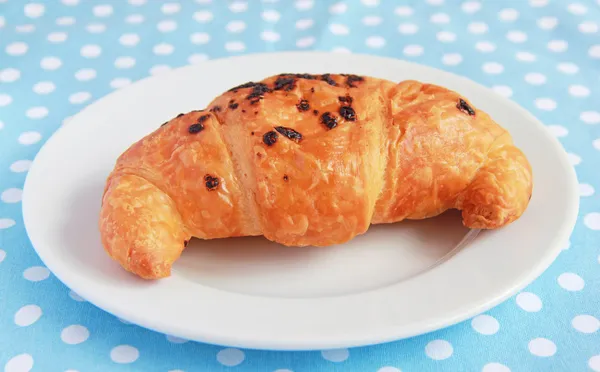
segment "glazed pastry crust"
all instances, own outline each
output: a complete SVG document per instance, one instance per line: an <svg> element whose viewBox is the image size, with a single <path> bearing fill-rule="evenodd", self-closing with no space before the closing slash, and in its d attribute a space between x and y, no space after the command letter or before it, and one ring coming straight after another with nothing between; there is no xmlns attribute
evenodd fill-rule
<svg viewBox="0 0 600 372"><path fill-rule="evenodd" d="M103 244L108 254L126 269L143 278L154 279L169 276L172 266L191 237L206 239L261 235L270 240L289 246L326 246L343 243L367 231L370 225L433 217L449 209L461 209L465 227L491 229L504 226L519 218L527 207L532 191L531 167L522 152L514 146L510 134L458 93L439 86L412 81L404 81L398 84L386 80L350 75L328 75L284 74L234 88L215 98L205 110L194 111L174 118L133 145L121 155L108 178L103 198L99 224Z"/></svg>

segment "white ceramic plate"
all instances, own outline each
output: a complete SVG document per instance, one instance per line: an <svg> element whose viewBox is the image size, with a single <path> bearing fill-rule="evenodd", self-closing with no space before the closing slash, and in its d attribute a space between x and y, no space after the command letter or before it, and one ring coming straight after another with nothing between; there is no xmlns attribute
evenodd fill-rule
<svg viewBox="0 0 600 372"><path fill-rule="evenodd" d="M23 194L23 213L28 234L41 259L61 281L95 305L127 321L174 336L223 345L267 349L323 349L371 344L408 337L445 327L474 316L503 301L540 275L553 261L574 227L578 208L577 178L561 146L532 115L512 102L467 79L427 67L397 60L370 56L305 53L277 53L216 60L145 79L105 97L85 108L43 145L29 172ZM130 145L178 113L202 108L215 96L235 85L282 72L346 72L397 80L414 79L439 84L461 93L507 128L533 164L534 191L528 210L517 222L494 232L482 232L474 241L459 249L454 249L469 232L461 226L458 213L447 213L435 219L376 227L347 244L326 248L285 248L258 238L223 239L204 243L194 241L175 265L171 278L153 282L143 281L125 272L106 255L100 243L97 222L103 185L118 155Z"/></svg>

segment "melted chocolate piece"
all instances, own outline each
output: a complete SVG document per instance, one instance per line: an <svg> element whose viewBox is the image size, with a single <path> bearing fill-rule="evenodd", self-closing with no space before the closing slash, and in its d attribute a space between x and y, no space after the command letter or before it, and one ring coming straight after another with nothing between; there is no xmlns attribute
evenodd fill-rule
<svg viewBox="0 0 600 372"><path fill-rule="evenodd" d="M356 119L356 114L353 108L349 106L342 106L339 111L340 115L345 119L351 121L355 121Z"/></svg>
<svg viewBox="0 0 600 372"><path fill-rule="evenodd" d="M203 124L200 123L196 123L189 126L188 131L191 134L196 134L200 132L205 129Z"/></svg>
<svg viewBox="0 0 600 372"><path fill-rule="evenodd" d="M216 105L209 110L211 112L220 112L222 110L221 107L221 106Z"/></svg>
<svg viewBox="0 0 600 372"><path fill-rule="evenodd" d="M206 114L207 115L200 116L197 121L197 122L201 124L205 122L205 121L209 119L210 115Z"/></svg>
<svg viewBox="0 0 600 372"><path fill-rule="evenodd" d="M265 93L269 93L273 91L266 84L262 83L255 83L252 88L252 90L250 94L245 98L249 100L259 99L259 100L263 98Z"/></svg>
<svg viewBox="0 0 600 372"><path fill-rule="evenodd" d="M357 86L353 84L356 82L360 82L364 80L364 78L360 76L351 74L349 75L343 75L346 76L346 85L351 88L357 87Z"/></svg>
<svg viewBox="0 0 600 372"><path fill-rule="evenodd" d="M324 74L320 76L321 80L326 82L330 85L335 86L337 86L337 83L332 79L330 74Z"/></svg>
<svg viewBox="0 0 600 372"><path fill-rule="evenodd" d="M284 136L293 141L297 143L299 143L302 139L303 138L302 134L298 132L293 129L281 126L277 126L279 127L275 127L275 130Z"/></svg>
<svg viewBox="0 0 600 372"><path fill-rule="evenodd" d="M277 132L273 131L269 131L263 135L263 141L267 146L271 146L277 142L278 136Z"/></svg>
<svg viewBox="0 0 600 372"><path fill-rule="evenodd" d="M231 100L228 105L229 108L233 110L237 109L239 105L239 104L232 100Z"/></svg>
<svg viewBox="0 0 600 372"><path fill-rule="evenodd" d="M219 179L208 174L204 177L206 188L210 191L215 190L219 185L220 184Z"/></svg>
<svg viewBox="0 0 600 372"><path fill-rule="evenodd" d="M248 82L243 84L242 84L238 86L234 87L229 90L231 93L231 91L236 92L240 89L249 88L253 87L258 83L252 82Z"/></svg>
<svg viewBox="0 0 600 372"><path fill-rule="evenodd" d="M340 96L338 97L339 101L343 103L348 103L346 104L351 105L353 101L353 98L347 95L348 96Z"/></svg>
<svg viewBox="0 0 600 372"><path fill-rule="evenodd" d="M308 111L310 108L309 102L306 100L301 100L299 104L296 105L299 111Z"/></svg>
<svg viewBox="0 0 600 372"><path fill-rule="evenodd" d="M333 117L330 112L326 112L321 115L321 123L325 125L328 129L332 129L336 127L337 125L337 119L334 115Z"/></svg>
<svg viewBox="0 0 600 372"><path fill-rule="evenodd" d="M274 90L278 90L291 91L295 86L295 79L292 77L278 77L275 82L274 85Z"/></svg>
<svg viewBox="0 0 600 372"><path fill-rule="evenodd" d="M313 109L313 113L315 116L319 114L319 111L315 109L314 111Z"/></svg>
<svg viewBox="0 0 600 372"><path fill-rule="evenodd" d="M475 112L463 99L459 99L459 101L456 107L461 111L471 116L475 116L476 113Z"/></svg>

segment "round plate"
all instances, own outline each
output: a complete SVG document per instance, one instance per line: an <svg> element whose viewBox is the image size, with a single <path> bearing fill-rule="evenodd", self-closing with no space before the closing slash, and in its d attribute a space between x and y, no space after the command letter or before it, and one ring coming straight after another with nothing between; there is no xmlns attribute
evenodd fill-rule
<svg viewBox="0 0 600 372"><path fill-rule="evenodd" d="M39 152L29 172L24 189L23 212L26 228L32 243L44 263L64 283L93 304L127 321L177 337L230 346L265 349L322 349L357 346L395 340L442 328L476 315L506 299L540 275L555 258L574 227L578 208L578 187L575 174L562 147L532 115L514 103L469 80L436 69L392 59L361 55L310 53L261 54L212 61L143 80L107 96L87 107L53 135ZM461 225L458 213L449 212L434 219L376 226L347 244L324 248L283 247L260 238L221 239L207 242L194 241L176 263L171 278L147 282L126 272L108 257L101 246L97 224L103 185L119 153L178 113L203 108L215 96L235 85L284 72L351 73L397 80L414 79L441 85L459 92L509 130L532 164L535 188L529 207L520 219L503 229L482 232L473 242L455 250L469 233Z"/></svg>

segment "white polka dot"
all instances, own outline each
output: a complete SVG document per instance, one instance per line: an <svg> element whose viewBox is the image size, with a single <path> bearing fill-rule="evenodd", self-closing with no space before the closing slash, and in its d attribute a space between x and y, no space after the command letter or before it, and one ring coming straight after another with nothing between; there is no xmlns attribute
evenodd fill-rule
<svg viewBox="0 0 600 372"><path fill-rule="evenodd" d="M268 22L278 22L281 16L279 12L275 10L267 10L263 12L262 11L261 17L262 15L262 19Z"/></svg>
<svg viewBox="0 0 600 372"><path fill-rule="evenodd" d="M127 33L129 34L124 34L119 38L119 42L121 45L128 46L134 46L138 44L140 40L140 36L134 33Z"/></svg>
<svg viewBox="0 0 600 372"><path fill-rule="evenodd" d="M556 137L564 137L568 135L568 129L560 125L551 125L547 126L547 128L550 132L550 133Z"/></svg>
<svg viewBox="0 0 600 372"><path fill-rule="evenodd" d="M600 45L593 45L588 49L588 53L590 57L600 59Z"/></svg>
<svg viewBox="0 0 600 372"><path fill-rule="evenodd" d="M578 275L574 273L564 273L559 276L557 280L559 285L564 289L570 291L579 291L583 289L585 284L584 280ZM599 225L597 226L600 230L600 214L597 215Z"/></svg>
<svg viewBox="0 0 600 372"><path fill-rule="evenodd" d="M296 46L300 48L303 48L308 47L314 44L315 40L315 38L311 36L307 37L301 38L296 41Z"/></svg>
<svg viewBox="0 0 600 372"><path fill-rule="evenodd" d="M340 3L336 3L329 7L329 12L333 14L341 14L346 12L347 8L347 4L346 4L342 2L338 2Z"/></svg>
<svg viewBox="0 0 600 372"><path fill-rule="evenodd" d="M270 30L262 31L260 36L262 40L269 42L275 42L279 40L280 38L280 34L274 31Z"/></svg>
<svg viewBox="0 0 600 372"><path fill-rule="evenodd" d="M570 95L571 95L575 97L587 97L590 93L590 89L582 85L570 85L568 89Z"/></svg>
<svg viewBox="0 0 600 372"><path fill-rule="evenodd" d="M490 42L486 41L480 41L482 42L477 42L475 45L476 49L477 49L482 52L487 53L492 52L496 49L496 45Z"/></svg>
<svg viewBox="0 0 600 372"><path fill-rule="evenodd" d="M225 45L225 49L230 52L240 52L245 50L246 48L245 44L243 42L239 41L230 41L232 42L227 42Z"/></svg>
<svg viewBox="0 0 600 372"><path fill-rule="evenodd" d="M235 1L231 3L230 2L229 9L230 11L236 13L243 12L247 11L248 5L248 3L244 1Z"/></svg>
<svg viewBox="0 0 600 372"><path fill-rule="evenodd" d="M401 16L409 16L413 14L414 12L414 11L411 7L407 6L398 6L400 7L396 7L394 11L396 15Z"/></svg>
<svg viewBox="0 0 600 372"><path fill-rule="evenodd" d="M13 100L12 97L6 94L0 94L0 107L3 107L8 105L13 102L11 101Z"/></svg>
<svg viewBox="0 0 600 372"><path fill-rule="evenodd" d="M74 291L70 291L69 294L70 297L74 300L78 302L83 302L86 300L84 299L76 293Z"/></svg>
<svg viewBox="0 0 600 372"><path fill-rule="evenodd" d="M32 161L28 160L17 160L10 165L10 169L12 172L19 173L27 172L29 169L32 163Z"/></svg>
<svg viewBox="0 0 600 372"><path fill-rule="evenodd" d="M461 55L457 53L451 53L447 54L442 55L442 63L446 65L450 65L452 66L457 65L461 63L463 59Z"/></svg>
<svg viewBox="0 0 600 372"><path fill-rule="evenodd" d="M511 22L516 20L519 16L519 12L515 9L511 8L506 8L508 9L503 9L499 12L498 17L501 21L506 21Z"/></svg>
<svg viewBox="0 0 600 372"><path fill-rule="evenodd" d="M594 111L587 111L580 113L579 117L584 123L589 124L600 124L600 112Z"/></svg>
<svg viewBox="0 0 600 372"><path fill-rule="evenodd" d="M584 197L591 196L593 195L595 191L592 185L591 185L583 183L581 184L579 184L579 192L580 196Z"/></svg>
<svg viewBox="0 0 600 372"><path fill-rule="evenodd" d="M49 112L47 108L42 106L37 106L39 107L33 107L29 109L26 111L26 115L28 118L35 119L39 119L43 118L47 116Z"/></svg>
<svg viewBox="0 0 600 372"><path fill-rule="evenodd" d="M597 139L592 142L594 143L592 143L594 147L598 150L600 150L600 138Z"/></svg>
<svg viewBox="0 0 600 372"><path fill-rule="evenodd" d="M105 17L110 16L113 12L113 8L111 5L105 4L101 4L103 5L98 5L93 7L93 14L98 17Z"/></svg>
<svg viewBox="0 0 600 372"><path fill-rule="evenodd" d="M30 18L37 18L42 16L45 12L45 7L43 4L35 3L30 3L25 5L24 10L25 15Z"/></svg>
<svg viewBox="0 0 600 372"><path fill-rule="evenodd" d="M133 67L136 63L136 61L133 57L125 56L121 56L123 57L119 57L115 60L114 64L116 68L124 69Z"/></svg>
<svg viewBox="0 0 600 372"><path fill-rule="evenodd" d="M592 370L596 372L600 372L600 354L598 355L592 356L588 361L588 365Z"/></svg>
<svg viewBox="0 0 600 372"><path fill-rule="evenodd" d="M15 26L15 31L17 31L19 33L30 33L34 31L35 31L36 27L32 24L22 24L24 25L19 25Z"/></svg>
<svg viewBox="0 0 600 372"><path fill-rule="evenodd" d="M471 22L468 26L468 30L470 33L477 34L482 34L488 31L488 26L486 23L482 22Z"/></svg>
<svg viewBox="0 0 600 372"><path fill-rule="evenodd" d="M3 262L6 256L6 252L4 250L0 249L0 263Z"/></svg>
<svg viewBox="0 0 600 372"><path fill-rule="evenodd" d="M441 42L454 42L456 39L456 34L453 33L448 31L441 31L436 34L436 38Z"/></svg>
<svg viewBox="0 0 600 372"><path fill-rule="evenodd" d="M325 350L321 351L321 354L323 358L329 361L334 362L342 362L349 358L349 353L348 349L343 348L341 349L337 349Z"/></svg>
<svg viewBox="0 0 600 372"><path fill-rule="evenodd" d="M193 18L198 22L203 23L211 21L214 17L212 12L205 10L203 11L198 11L193 14Z"/></svg>
<svg viewBox="0 0 600 372"><path fill-rule="evenodd" d="M519 307L524 310L528 312L539 312L542 308L542 302L540 298L536 294L529 292L522 292L516 296L516 302Z"/></svg>
<svg viewBox="0 0 600 372"><path fill-rule="evenodd" d="M8 83L13 82L19 79L21 75L20 71L14 68L7 68L0 70L0 82L3 82Z"/></svg>
<svg viewBox="0 0 600 372"><path fill-rule="evenodd" d="M436 13L430 16L430 22L437 24L445 24L450 22L450 18L448 14L444 13Z"/></svg>
<svg viewBox="0 0 600 372"><path fill-rule="evenodd" d="M600 328L600 320L599 320L593 316L589 315L578 315L572 319L571 323L574 329L580 332L584 333L589 334L597 332Z"/></svg>
<svg viewBox="0 0 600 372"><path fill-rule="evenodd" d="M106 26L104 24L98 23L92 23L86 26L86 30L91 33L101 33L105 31L106 30Z"/></svg>
<svg viewBox="0 0 600 372"><path fill-rule="evenodd" d="M171 20L163 20L157 24L157 29L161 32L171 32L177 29L177 24L175 21Z"/></svg>
<svg viewBox="0 0 600 372"><path fill-rule="evenodd" d="M15 42L8 44L5 49L6 53L13 56L19 56L24 54L28 51L28 47L29 48L27 44L23 42Z"/></svg>
<svg viewBox="0 0 600 372"><path fill-rule="evenodd" d="M467 1L462 3L461 8L463 12L471 14L476 12L480 10L481 6L481 3L477 1Z"/></svg>
<svg viewBox="0 0 600 372"><path fill-rule="evenodd" d="M549 42L548 42L547 46L550 51L557 52L562 52L566 51L568 47L568 43L566 41L562 40L553 40Z"/></svg>
<svg viewBox="0 0 600 372"><path fill-rule="evenodd" d="M379 5L380 1L381 0L361 0L361 3L366 6L370 7L374 7Z"/></svg>
<svg viewBox="0 0 600 372"><path fill-rule="evenodd" d="M314 22L312 19L302 19L297 21L295 27L300 30L304 30L309 28L313 26Z"/></svg>
<svg viewBox="0 0 600 372"><path fill-rule="evenodd" d="M208 60L208 56L204 54L193 54L188 57L188 62L191 64L197 64L205 61Z"/></svg>
<svg viewBox="0 0 600 372"><path fill-rule="evenodd" d="M582 160L580 156L576 154L572 153L568 153L567 155L569 160L572 165L576 165L580 164Z"/></svg>
<svg viewBox="0 0 600 372"><path fill-rule="evenodd" d="M33 367L34 361L31 355L23 353L25 354L20 354L13 357L5 364L4 368L4 372L29 372Z"/></svg>
<svg viewBox="0 0 600 372"><path fill-rule="evenodd" d="M539 98L535 100L535 106L539 109L547 111L551 111L557 108L557 102L549 98Z"/></svg>
<svg viewBox="0 0 600 372"><path fill-rule="evenodd" d="M380 48L386 45L386 41L383 37L379 36L371 36L367 38L365 42L368 47L373 48Z"/></svg>
<svg viewBox="0 0 600 372"><path fill-rule="evenodd" d="M314 5L314 1L312 0L296 0L295 3L295 5L296 9L301 10L306 10L311 9Z"/></svg>
<svg viewBox="0 0 600 372"><path fill-rule="evenodd" d="M346 35L350 33L349 29L346 25L333 23L335 24L330 24L329 29L332 34L337 35Z"/></svg>
<svg viewBox="0 0 600 372"><path fill-rule="evenodd" d="M589 228L593 230L600 230L600 213L594 212L585 215L584 220L584 224ZM596 145L595 146L598 148Z"/></svg>
<svg viewBox="0 0 600 372"><path fill-rule="evenodd" d="M86 58L95 58L101 55L102 50L100 46L91 44L92 45L86 45L81 48L80 51L81 56L85 57Z"/></svg>
<svg viewBox="0 0 600 372"><path fill-rule="evenodd" d="M580 3L571 3L573 4L569 4L567 8L570 13L577 15L582 15L588 12L586 11L588 10L586 6Z"/></svg>
<svg viewBox="0 0 600 372"><path fill-rule="evenodd" d="M88 81L94 79L96 76L96 70L87 68L86 68L78 70L75 74L75 78L80 81Z"/></svg>
<svg viewBox="0 0 600 372"><path fill-rule="evenodd" d="M557 349L555 344L551 340L544 338L537 338L532 340L528 344L528 348L531 354L541 357L549 357L555 354Z"/></svg>
<svg viewBox="0 0 600 372"><path fill-rule="evenodd" d="M401 370L395 367L389 366L384 366L377 370L377 372L402 372Z"/></svg>
<svg viewBox="0 0 600 372"><path fill-rule="evenodd" d="M173 53L174 51L174 46L170 44L164 43L159 43L153 47L153 50L154 54L159 55L169 55Z"/></svg>
<svg viewBox="0 0 600 372"><path fill-rule="evenodd" d="M548 0L529 0L529 2L530 6L535 7L543 7L547 5L548 4Z"/></svg>
<svg viewBox="0 0 600 372"><path fill-rule="evenodd" d="M129 345L120 345L113 348L110 353L110 357L112 361L116 363L123 364L131 363L137 360L139 356L139 352L137 348Z"/></svg>
<svg viewBox="0 0 600 372"><path fill-rule="evenodd" d="M21 133L18 139L19 144L28 145L34 144L40 141L42 135L38 132L32 131L30 131L28 132Z"/></svg>
<svg viewBox="0 0 600 372"><path fill-rule="evenodd" d="M125 20L127 23L134 24L139 24L143 22L144 20L144 19L143 15L139 14L133 14L128 16L127 16Z"/></svg>
<svg viewBox="0 0 600 372"><path fill-rule="evenodd" d="M509 31L506 36L509 41L516 43L522 43L526 41L527 39L527 34L521 31Z"/></svg>
<svg viewBox="0 0 600 372"><path fill-rule="evenodd" d="M438 6L444 4L444 1L446 0L426 0L426 3L430 4L428 5Z"/></svg>
<svg viewBox="0 0 600 372"><path fill-rule="evenodd" d="M180 11L181 7L182 6L178 3L166 3L161 6L161 10L163 13L168 15L177 13Z"/></svg>
<svg viewBox="0 0 600 372"><path fill-rule="evenodd" d="M495 362L485 364L481 372L512 372L509 368L502 364Z"/></svg>
<svg viewBox="0 0 600 372"><path fill-rule="evenodd" d="M236 33L244 31L246 27L246 23L243 21L230 21L226 26L227 31L232 33ZM296 24L297 29L298 25L297 27L299 20Z"/></svg>
<svg viewBox="0 0 600 372"><path fill-rule="evenodd" d="M68 36L67 33L63 32L52 32L54 33L50 33L47 37L47 40L54 43L58 43L66 41Z"/></svg>
<svg viewBox="0 0 600 372"><path fill-rule="evenodd" d="M229 367L234 366L241 364L245 360L245 356L244 352L238 349L232 348L227 348L219 351L216 357L218 362L221 364Z"/></svg>
<svg viewBox="0 0 600 372"><path fill-rule="evenodd" d="M501 64L496 62L488 62L483 64L482 68L485 73L492 74L498 74L503 72L504 68L505 67Z"/></svg>
<svg viewBox="0 0 600 372"><path fill-rule="evenodd" d="M11 219L7 218L0 218L0 229L7 229L15 225L15 221Z"/></svg>
<svg viewBox="0 0 600 372"><path fill-rule="evenodd" d="M206 33L201 32L197 32L190 35L190 41L195 44L199 45L208 43L210 40L210 35Z"/></svg>
<svg viewBox="0 0 600 372"><path fill-rule="evenodd" d="M574 74L578 72L580 68L576 65L572 63L566 62L562 63L558 63L557 68L560 72L567 74Z"/></svg>
<svg viewBox="0 0 600 372"><path fill-rule="evenodd" d="M538 18L537 23L538 27L545 30L549 30L553 29L557 26L558 22L558 19L554 17L543 17L539 19Z"/></svg>
<svg viewBox="0 0 600 372"><path fill-rule="evenodd" d="M169 342L177 344L180 344L188 342L188 340L181 338L169 335L167 335L166 338Z"/></svg>
<svg viewBox="0 0 600 372"><path fill-rule="evenodd" d="M112 80L111 79L110 85L112 88L117 89L124 87L131 84L131 80L127 78L116 78Z"/></svg>
<svg viewBox="0 0 600 372"><path fill-rule="evenodd" d="M81 104L87 101L91 98L91 94L88 92L76 92L78 93L71 94L69 97L69 102L72 104Z"/></svg>
<svg viewBox="0 0 600 372"><path fill-rule="evenodd" d="M332 52L337 53L346 54L350 54L351 52L351 50L345 47L334 47L332 50Z"/></svg>
<svg viewBox="0 0 600 372"><path fill-rule="evenodd" d="M61 339L65 344L73 345L82 343L88 339L90 334L87 328L81 325L71 325L61 330Z"/></svg>
<svg viewBox="0 0 600 372"><path fill-rule="evenodd" d="M493 317L489 315L479 315L472 319L471 325L475 331L481 334L486 335L492 335L498 332L500 325L498 321Z"/></svg>
<svg viewBox="0 0 600 372"><path fill-rule="evenodd" d="M67 26L75 24L76 22L75 18L71 17L61 17L57 19L56 20L56 24L60 26Z"/></svg>
<svg viewBox="0 0 600 372"><path fill-rule="evenodd" d="M14 323L18 326L24 327L29 326L36 322L42 315L42 309L36 305L31 304L22 307L15 313L14 318Z"/></svg>
<svg viewBox="0 0 600 372"><path fill-rule="evenodd" d="M416 24L410 23L403 23L398 26L398 31L403 34L414 34L418 31L418 27Z"/></svg>
<svg viewBox="0 0 600 372"><path fill-rule="evenodd" d="M424 52L424 48L420 45L408 45L404 47L403 52L404 55L414 57L422 55Z"/></svg>
<svg viewBox="0 0 600 372"><path fill-rule="evenodd" d="M379 25L382 21L382 18L378 16L366 16L362 18L362 23L367 26L375 26Z"/></svg>
<svg viewBox="0 0 600 372"><path fill-rule="evenodd" d="M132 5L137 6L141 6L145 4L146 4L146 0L128 0L128 2Z"/></svg>
<svg viewBox="0 0 600 372"><path fill-rule="evenodd" d="M598 24L594 22L590 21L581 22L578 26L579 31L582 33L594 33L598 32L599 28Z"/></svg>
<svg viewBox="0 0 600 372"><path fill-rule="evenodd" d="M0 200L1 200L5 203L17 203L21 201L22 197L22 190L18 188L10 188L5 190L4 190L0 196Z"/></svg>
<svg viewBox="0 0 600 372"><path fill-rule="evenodd" d="M497 85L492 87L492 90L501 95L505 97L510 97L514 94L513 93L512 89L508 86L501 85Z"/></svg>
<svg viewBox="0 0 600 372"><path fill-rule="evenodd" d="M45 70L55 70L61 67L62 63L62 62L59 58L55 57L45 57L40 61L40 66Z"/></svg>
<svg viewBox="0 0 600 372"><path fill-rule="evenodd" d="M157 75L165 73L171 70L171 67L167 65L154 65L149 71L151 75Z"/></svg>
<svg viewBox="0 0 600 372"><path fill-rule="evenodd" d="M46 267L40 266L32 266L34 267L27 268L23 273L23 277L28 280L34 282L42 281L46 279L50 276L50 272Z"/></svg>
<svg viewBox="0 0 600 372"><path fill-rule="evenodd" d="M62 3L67 6L75 6L79 4L79 0L61 0Z"/></svg>
<svg viewBox="0 0 600 372"><path fill-rule="evenodd" d="M449 358L453 353L453 347L449 342L444 340L439 339L430 342L426 345L425 350L426 355L430 358L436 360L443 360Z"/></svg>
<svg viewBox="0 0 600 372"><path fill-rule="evenodd" d="M525 81L530 84L535 85L540 85L545 83L546 81L546 76L540 73L529 73L525 75Z"/></svg>

